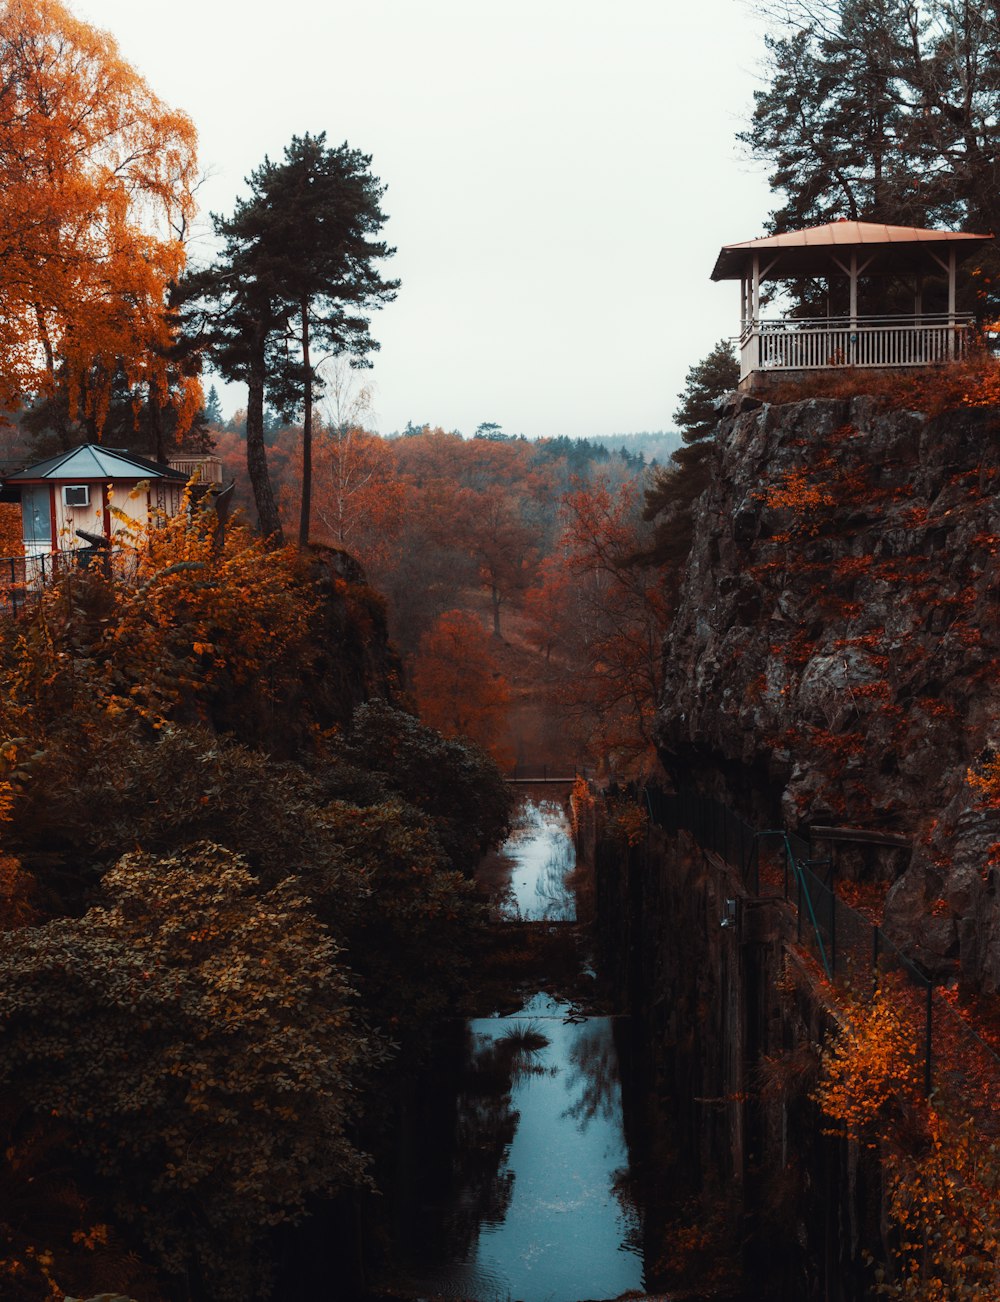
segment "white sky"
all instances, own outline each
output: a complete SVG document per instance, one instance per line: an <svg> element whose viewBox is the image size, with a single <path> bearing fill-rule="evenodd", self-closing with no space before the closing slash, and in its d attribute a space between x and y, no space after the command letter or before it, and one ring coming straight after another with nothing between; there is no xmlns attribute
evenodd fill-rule
<svg viewBox="0 0 1000 1302"><path fill-rule="evenodd" d="M205 209L229 214L246 176L267 154L278 160L293 134L320 133L373 155L372 171L387 184L385 238L399 250L383 271L403 280L398 299L373 318L376 425L383 433L424 421L471 434L481 421L498 421L510 434L583 436L668 428L687 369L737 326L738 289L708 280L720 245L757 236L773 203L762 171L743 160L733 137L749 113L763 49L760 23L741 0L350 0L169 0L67 0L78 17L115 34L123 53L162 99L190 114L199 132L201 166L212 175L199 194ZM220 388L227 412L246 403L242 388Z"/></svg>

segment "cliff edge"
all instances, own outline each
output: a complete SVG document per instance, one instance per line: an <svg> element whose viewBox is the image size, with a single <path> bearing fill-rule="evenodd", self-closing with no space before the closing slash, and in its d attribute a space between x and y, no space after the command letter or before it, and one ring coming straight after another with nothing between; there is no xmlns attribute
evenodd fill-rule
<svg viewBox="0 0 1000 1302"><path fill-rule="evenodd" d="M910 839L913 848L857 863L857 873L881 876L888 886L884 925L936 974L958 970L964 980L985 991L1000 989L1000 802L977 781L1000 751L1000 408L964 409L940 415L888 408L871 398L815 399L774 406L733 396L718 427L718 471L696 508L694 537L666 650L666 686L657 731L661 757L679 782L725 780L730 797L778 815L796 831L829 824L892 832Z"/></svg>

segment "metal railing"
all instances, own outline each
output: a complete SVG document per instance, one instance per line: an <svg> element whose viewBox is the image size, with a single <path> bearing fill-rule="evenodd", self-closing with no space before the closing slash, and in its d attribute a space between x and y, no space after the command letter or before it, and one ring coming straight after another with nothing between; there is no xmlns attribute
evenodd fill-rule
<svg viewBox="0 0 1000 1302"><path fill-rule="evenodd" d="M922 1066L924 1092L946 1093L960 1100L978 1124L994 1132L1000 1125L995 1102L1000 1073L1000 1052L971 1026L953 989L937 987L926 971L887 937L881 926L837 896L834 859L814 857L811 843L784 829L757 829L713 797L689 793L669 795L649 787L641 792L632 787L631 795L643 798L652 823L672 834L685 829L703 850L714 852L737 872L750 897L785 901L795 912L797 942L818 960L830 980L863 997L871 995L888 972L899 977L894 993L914 1028L916 1059Z"/></svg>
<svg viewBox="0 0 1000 1302"><path fill-rule="evenodd" d="M971 315L925 314L918 316L758 320L747 325L740 336L741 378L756 370L806 370L855 367L870 369L935 365L965 356L972 327Z"/></svg>
<svg viewBox="0 0 1000 1302"><path fill-rule="evenodd" d="M0 612L18 615L41 594L47 585L68 574L94 567L108 575L127 580L133 577L138 563L137 553L131 549L91 547L82 547L49 553L0 558Z"/></svg>
<svg viewBox="0 0 1000 1302"><path fill-rule="evenodd" d="M574 782L578 776L587 777L593 776L590 771L576 767L570 770L565 766L543 764L535 765L518 762L507 776L508 780L514 782Z"/></svg>

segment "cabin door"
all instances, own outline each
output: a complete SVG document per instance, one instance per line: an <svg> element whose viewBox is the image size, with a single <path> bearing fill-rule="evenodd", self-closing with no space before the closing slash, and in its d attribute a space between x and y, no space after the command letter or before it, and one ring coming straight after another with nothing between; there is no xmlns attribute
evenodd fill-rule
<svg viewBox="0 0 1000 1302"><path fill-rule="evenodd" d="M26 485L21 490L21 497L23 532L25 551L31 555L43 550L50 551L53 533L50 512L50 491L48 485Z"/></svg>

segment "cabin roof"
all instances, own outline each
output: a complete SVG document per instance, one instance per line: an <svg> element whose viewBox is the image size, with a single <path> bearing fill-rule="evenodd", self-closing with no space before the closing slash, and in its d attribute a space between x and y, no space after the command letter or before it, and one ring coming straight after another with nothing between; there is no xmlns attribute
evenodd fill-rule
<svg viewBox="0 0 1000 1302"><path fill-rule="evenodd" d="M994 239L993 235L844 220L723 246L711 275L712 280L739 279L748 275L753 253L762 254L760 279L780 279L798 276L826 275L837 265L831 260L861 249L871 262L865 274L888 274L929 269L944 252L954 248L959 259L973 252L977 245Z"/></svg>
<svg viewBox="0 0 1000 1302"><path fill-rule="evenodd" d="M185 482L189 476L168 466L153 462L122 450L110 449L98 444L86 443L59 455L33 464L18 472L5 477L5 482L9 483L70 480L75 482L98 481L133 481L156 478Z"/></svg>

